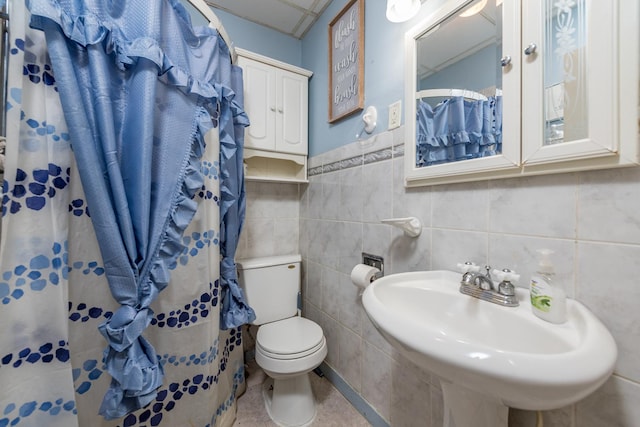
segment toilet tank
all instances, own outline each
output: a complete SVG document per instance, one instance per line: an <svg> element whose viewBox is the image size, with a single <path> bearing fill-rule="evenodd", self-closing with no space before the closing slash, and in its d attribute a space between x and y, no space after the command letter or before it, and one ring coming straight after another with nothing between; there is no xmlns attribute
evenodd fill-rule
<svg viewBox="0 0 640 427"><path fill-rule="evenodd" d="M297 315L298 305L298 295L300 291L301 279L301 255L279 256L236 260L239 283L244 292L248 304L255 312L256 318L253 324L258 325L288 318Z"/></svg>

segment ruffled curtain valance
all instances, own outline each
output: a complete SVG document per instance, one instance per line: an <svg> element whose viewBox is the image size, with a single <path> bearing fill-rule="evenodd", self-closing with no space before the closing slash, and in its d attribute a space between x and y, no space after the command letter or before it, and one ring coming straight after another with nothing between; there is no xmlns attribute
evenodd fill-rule
<svg viewBox="0 0 640 427"><path fill-rule="evenodd" d="M233 327L253 320L254 313L245 303L237 282L233 259L244 212L244 188L242 182L242 138L248 120L243 108L241 71L231 64L227 46L212 28L192 28L188 13L177 0L107 2L100 0L30 0L31 26L44 31L79 171L102 255L111 293L121 307L98 328L109 344L103 357L113 381L99 412L107 419L118 418L151 402L162 382L163 372L153 347L141 334L154 318L150 305L169 282L169 269L183 249L182 235L198 207L193 195L204 185L200 162L205 146L205 134L214 126L219 130L221 145L221 219L227 223L221 227L222 273L221 286L223 327Z"/></svg>
<svg viewBox="0 0 640 427"><path fill-rule="evenodd" d="M486 100L467 100L462 97L452 97L445 100L433 108L428 103L421 100L418 101L416 117L416 166L420 167L425 166L495 155L501 152L502 136L502 96L491 97Z"/></svg>

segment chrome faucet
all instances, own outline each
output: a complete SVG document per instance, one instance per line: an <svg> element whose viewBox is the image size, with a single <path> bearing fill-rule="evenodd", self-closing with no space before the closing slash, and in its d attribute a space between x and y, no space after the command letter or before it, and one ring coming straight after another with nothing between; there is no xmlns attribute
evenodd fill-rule
<svg viewBox="0 0 640 427"><path fill-rule="evenodd" d="M484 290L488 290L495 291L495 286L492 279L490 271L491 271L491 267L487 265L485 268L486 272L484 275L479 273L476 275L475 282L476 286L477 286Z"/></svg>
<svg viewBox="0 0 640 427"><path fill-rule="evenodd" d="M491 266L485 266L486 273L484 274L480 273L480 267L471 262L465 262L465 264L459 264L458 267L463 273L462 283L479 287L484 290L495 290L495 286L490 274Z"/></svg>
<svg viewBox="0 0 640 427"><path fill-rule="evenodd" d="M508 269L498 270L496 269L492 270L490 266L486 264L484 273L480 272L480 266L471 262L467 262L463 264L457 264L463 274L460 286L460 292L467 295L504 306L514 307L519 305L513 283L519 279L519 275ZM492 277L492 273L500 283L496 286Z"/></svg>

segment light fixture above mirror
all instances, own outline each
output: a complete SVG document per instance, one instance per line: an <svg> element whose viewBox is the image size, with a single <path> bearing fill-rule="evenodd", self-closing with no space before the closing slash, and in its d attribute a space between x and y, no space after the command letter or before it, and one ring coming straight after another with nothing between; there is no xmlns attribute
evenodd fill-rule
<svg viewBox="0 0 640 427"><path fill-rule="evenodd" d="M395 23L407 21L415 16L418 12L421 6L421 0L387 0L386 16L388 20Z"/></svg>

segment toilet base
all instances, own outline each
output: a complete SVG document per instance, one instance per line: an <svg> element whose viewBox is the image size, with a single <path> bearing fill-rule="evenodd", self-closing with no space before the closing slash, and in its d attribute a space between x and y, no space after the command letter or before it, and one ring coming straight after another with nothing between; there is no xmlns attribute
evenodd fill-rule
<svg viewBox="0 0 640 427"><path fill-rule="evenodd" d="M266 409L271 419L277 424L283 427L305 427L310 425L315 418L316 412L316 405L308 373L293 377L275 380L269 377L265 380L263 387L263 395Z"/></svg>

